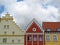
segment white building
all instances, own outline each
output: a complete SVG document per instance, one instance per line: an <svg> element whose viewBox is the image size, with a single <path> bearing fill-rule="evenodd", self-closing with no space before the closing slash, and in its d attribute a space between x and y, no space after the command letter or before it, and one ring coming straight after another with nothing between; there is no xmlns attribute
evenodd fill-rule
<svg viewBox="0 0 60 45"><path fill-rule="evenodd" d="M13 17L11 16L9 15L11 14L6 13L8 14L4 14L6 15L1 18L0 27L0 45L24 45L24 31L23 33L22 29L19 29L21 28L17 26L19 25L15 25L17 24L13 21Z"/></svg>

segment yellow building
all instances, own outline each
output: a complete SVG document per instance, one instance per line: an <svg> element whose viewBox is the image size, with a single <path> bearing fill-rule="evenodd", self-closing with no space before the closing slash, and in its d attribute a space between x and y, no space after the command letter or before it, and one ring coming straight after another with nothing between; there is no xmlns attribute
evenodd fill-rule
<svg viewBox="0 0 60 45"><path fill-rule="evenodd" d="M45 45L60 45L60 33L55 32L51 33L47 33L49 32L45 33ZM48 38L50 39L47 39Z"/></svg>
<svg viewBox="0 0 60 45"><path fill-rule="evenodd" d="M44 22L43 24L45 32L45 45L60 45L60 22Z"/></svg>
<svg viewBox="0 0 60 45"><path fill-rule="evenodd" d="M23 33L22 29L19 28L17 24L16 26L16 24L13 20L13 18L14 17L10 16L10 14L6 13L8 14L4 14L6 15L1 18L0 27L0 45L24 45L24 31Z"/></svg>

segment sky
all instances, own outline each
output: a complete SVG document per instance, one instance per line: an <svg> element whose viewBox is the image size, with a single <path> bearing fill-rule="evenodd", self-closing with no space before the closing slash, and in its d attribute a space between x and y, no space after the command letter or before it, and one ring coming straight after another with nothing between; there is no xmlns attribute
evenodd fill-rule
<svg viewBox="0 0 60 45"><path fill-rule="evenodd" d="M42 25L42 22L59 22L60 20L60 0L0 0L0 17L1 17L8 12L9 13L14 17L14 20L17 24L18 25L23 29L26 29L27 26L34 17L39 23L40 24Z"/></svg>

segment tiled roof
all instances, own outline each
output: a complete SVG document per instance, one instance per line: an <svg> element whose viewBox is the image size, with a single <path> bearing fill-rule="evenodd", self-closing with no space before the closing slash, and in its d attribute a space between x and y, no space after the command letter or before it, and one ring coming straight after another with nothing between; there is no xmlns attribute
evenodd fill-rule
<svg viewBox="0 0 60 45"><path fill-rule="evenodd" d="M51 29L51 31L58 31L56 30L60 28L60 22L43 22L43 28L46 32L47 29Z"/></svg>

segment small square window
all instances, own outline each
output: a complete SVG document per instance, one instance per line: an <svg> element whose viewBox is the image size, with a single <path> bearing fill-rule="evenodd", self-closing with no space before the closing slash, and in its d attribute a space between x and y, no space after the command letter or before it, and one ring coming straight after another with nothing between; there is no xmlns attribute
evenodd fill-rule
<svg viewBox="0 0 60 45"><path fill-rule="evenodd" d="M7 29L9 29L9 25L7 25Z"/></svg>
<svg viewBox="0 0 60 45"><path fill-rule="evenodd" d="M17 41L20 43L20 40Z"/></svg>
<svg viewBox="0 0 60 45"><path fill-rule="evenodd" d="M12 34L14 35L15 33L13 30Z"/></svg>
<svg viewBox="0 0 60 45"><path fill-rule="evenodd" d="M6 25L4 25L4 30L6 27Z"/></svg>
<svg viewBox="0 0 60 45"><path fill-rule="evenodd" d="M7 42L7 38L3 38L3 43L6 43Z"/></svg>
<svg viewBox="0 0 60 45"><path fill-rule="evenodd" d="M6 31L3 33L6 34Z"/></svg>

